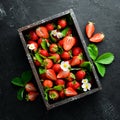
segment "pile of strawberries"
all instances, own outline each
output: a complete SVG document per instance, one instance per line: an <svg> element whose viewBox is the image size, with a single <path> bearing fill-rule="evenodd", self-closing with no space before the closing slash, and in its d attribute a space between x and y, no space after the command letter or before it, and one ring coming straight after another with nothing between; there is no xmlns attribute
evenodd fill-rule
<svg viewBox="0 0 120 120"><path fill-rule="evenodd" d="M92 80L87 78L89 76L90 79L90 73L86 68L82 67L83 65L86 61L84 56L83 49L81 48L76 36L74 34L72 27L65 18L62 18L57 21L54 22L56 23L48 23L44 25L38 27L27 34L27 46L33 58L36 67L40 76L40 79L42 83L44 89L45 99L48 100L52 101L56 100L65 99L63 98L74 96L82 92L83 92L82 85L82 80L85 79Z"/></svg>

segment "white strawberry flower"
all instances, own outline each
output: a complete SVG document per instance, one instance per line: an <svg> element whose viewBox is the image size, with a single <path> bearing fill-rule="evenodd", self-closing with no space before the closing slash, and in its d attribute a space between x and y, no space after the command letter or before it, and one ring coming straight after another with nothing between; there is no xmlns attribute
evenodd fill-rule
<svg viewBox="0 0 120 120"><path fill-rule="evenodd" d="M52 30L51 33L53 36L57 36L57 30Z"/></svg>
<svg viewBox="0 0 120 120"><path fill-rule="evenodd" d="M88 79L84 78L86 79L82 79L82 83L88 83Z"/></svg>
<svg viewBox="0 0 120 120"><path fill-rule="evenodd" d="M62 61L60 65L61 69L64 71L68 71L70 67L70 65L68 61Z"/></svg>
<svg viewBox="0 0 120 120"><path fill-rule="evenodd" d="M35 48L34 44L28 44L27 46L30 50L34 50Z"/></svg>
<svg viewBox="0 0 120 120"><path fill-rule="evenodd" d="M61 32L57 32L57 38L59 39L63 37L63 34Z"/></svg>

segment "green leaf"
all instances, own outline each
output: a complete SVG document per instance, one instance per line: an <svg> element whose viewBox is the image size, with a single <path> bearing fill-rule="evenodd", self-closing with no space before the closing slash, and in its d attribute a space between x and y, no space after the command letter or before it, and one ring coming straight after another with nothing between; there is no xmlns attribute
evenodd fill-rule
<svg viewBox="0 0 120 120"><path fill-rule="evenodd" d="M64 88L63 87L62 85L56 85L58 86L54 86L53 89L59 91L60 91Z"/></svg>
<svg viewBox="0 0 120 120"><path fill-rule="evenodd" d="M62 54L64 50L63 49L61 46L58 46L58 51L57 52L58 54Z"/></svg>
<svg viewBox="0 0 120 120"><path fill-rule="evenodd" d="M36 60L38 60L41 64L43 61L43 60L39 54L38 52L34 54L36 55L35 56Z"/></svg>
<svg viewBox="0 0 120 120"><path fill-rule="evenodd" d="M24 85L31 80L32 76L32 72L30 71L26 71L22 73L21 77L22 81L24 84Z"/></svg>
<svg viewBox="0 0 120 120"><path fill-rule="evenodd" d="M105 66L96 62L94 62L99 73L103 78L104 76L106 71Z"/></svg>
<svg viewBox="0 0 120 120"><path fill-rule="evenodd" d="M23 100L24 88L20 88L17 92L17 99L21 101Z"/></svg>
<svg viewBox="0 0 120 120"><path fill-rule="evenodd" d="M62 33L63 37L65 37L67 33L70 28L69 27L65 27L67 28L63 29L61 33Z"/></svg>
<svg viewBox="0 0 120 120"><path fill-rule="evenodd" d="M109 53L105 53L100 56L96 59L96 62L102 64L108 64L112 63L114 59L114 55L112 53L108 52Z"/></svg>
<svg viewBox="0 0 120 120"><path fill-rule="evenodd" d="M43 39L41 43L41 47L46 50L48 49L47 42Z"/></svg>
<svg viewBox="0 0 120 120"><path fill-rule="evenodd" d="M80 66L87 69L89 71L91 71L91 66L92 66L90 62L88 61L84 61L86 62L83 62Z"/></svg>
<svg viewBox="0 0 120 120"><path fill-rule="evenodd" d="M46 87L44 90L45 101L46 99L48 102L48 92L51 88Z"/></svg>
<svg viewBox="0 0 120 120"><path fill-rule="evenodd" d="M46 69L41 67L39 69L39 74L44 74L46 71Z"/></svg>
<svg viewBox="0 0 120 120"><path fill-rule="evenodd" d="M11 83L14 85L22 87L24 86L24 83L23 83L21 78L17 77L16 77L12 79Z"/></svg>
<svg viewBox="0 0 120 120"><path fill-rule="evenodd" d="M89 44L87 48L89 55L91 58L91 59L95 60L97 58L98 54L98 49L96 45L94 44Z"/></svg>
<svg viewBox="0 0 120 120"><path fill-rule="evenodd" d="M52 61L56 63L57 59L56 60L56 56L51 56L47 58L54 60Z"/></svg>

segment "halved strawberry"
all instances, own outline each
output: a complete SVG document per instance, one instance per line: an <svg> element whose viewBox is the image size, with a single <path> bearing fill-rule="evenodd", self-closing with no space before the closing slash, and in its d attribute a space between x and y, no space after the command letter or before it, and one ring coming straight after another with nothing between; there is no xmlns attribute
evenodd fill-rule
<svg viewBox="0 0 120 120"><path fill-rule="evenodd" d="M50 80L44 80L43 83L44 88L45 87L49 87L49 88L53 87L53 82Z"/></svg>
<svg viewBox="0 0 120 120"><path fill-rule="evenodd" d="M50 31L54 30L55 26L53 23L49 23L45 25L47 26L46 27L48 31Z"/></svg>
<svg viewBox="0 0 120 120"><path fill-rule="evenodd" d="M81 88L80 87L80 83L76 81L72 81L67 83L67 87L71 87L76 90L77 89Z"/></svg>
<svg viewBox="0 0 120 120"><path fill-rule="evenodd" d="M55 90L50 90L49 93L49 98L53 100L57 100L59 97L59 93Z"/></svg>
<svg viewBox="0 0 120 120"><path fill-rule="evenodd" d="M41 26L36 29L36 33L39 37L44 38L48 38L49 37L48 30L45 28L47 27Z"/></svg>
<svg viewBox="0 0 120 120"><path fill-rule="evenodd" d="M56 53L58 50L58 45L54 43L50 45L49 50L51 53Z"/></svg>
<svg viewBox="0 0 120 120"><path fill-rule="evenodd" d="M72 87L68 87L63 91L65 91L65 95L68 97L74 96L78 94L76 91L76 89L75 91Z"/></svg>
<svg viewBox="0 0 120 120"><path fill-rule="evenodd" d="M77 56L78 55L81 53L82 53L82 49L79 47L73 47L72 52L73 56Z"/></svg>
<svg viewBox="0 0 120 120"><path fill-rule="evenodd" d="M30 36L30 40L34 40L33 41L38 39L38 37L34 31L30 31L29 36Z"/></svg>
<svg viewBox="0 0 120 120"><path fill-rule="evenodd" d="M55 82L56 85L59 85L64 86L65 85L65 81L62 79L57 79Z"/></svg>
<svg viewBox="0 0 120 120"><path fill-rule="evenodd" d="M37 91L37 90L32 82L27 83L25 86L25 90L28 92L30 92L35 91L33 92Z"/></svg>
<svg viewBox="0 0 120 120"><path fill-rule="evenodd" d="M86 34L88 38L91 38L95 30L95 27L93 22L88 22L88 24L86 26Z"/></svg>
<svg viewBox="0 0 120 120"><path fill-rule="evenodd" d="M65 19L62 19L58 20L58 28L61 29L66 27L67 25L67 21Z"/></svg>
<svg viewBox="0 0 120 120"><path fill-rule="evenodd" d="M94 34L90 39L89 38L90 42L96 42L94 43L102 42L105 36L103 33L98 33Z"/></svg>
<svg viewBox="0 0 120 120"><path fill-rule="evenodd" d="M75 37L69 36L67 36L63 38L63 48L66 52L67 51L71 50L74 45L75 45L76 41Z"/></svg>
<svg viewBox="0 0 120 120"><path fill-rule="evenodd" d="M39 51L39 55L40 54L47 57L49 56L48 51L43 49L40 49Z"/></svg>
<svg viewBox="0 0 120 120"><path fill-rule="evenodd" d="M46 72L46 77L49 79L54 81L57 80L56 74L55 74L54 70L50 69L47 69Z"/></svg>
<svg viewBox="0 0 120 120"><path fill-rule="evenodd" d="M64 51L63 51L61 55L61 58L64 60L69 60L70 58L70 52Z"/></svg>
<svg viewBox="0 0 120 120"><path fill-rule="evenodd" d="M55 72L56 73L58 73L61 69L60 64L54 64L52 68Z"/></svg>
<svg viewBox="0 0 120 120"><path fill-rule="evenodd" d="M61 70L57 75L57 78L66 78L70 75L70 71L65 71Z"/></svg>
<svg viewBox="0 0 120 120"><path fill-rule="evenodd" d="M26 100L28 101L32 101L36 100L36 99L39 94L38 92L29 92L26 96Z"/></svg>
<svg viewBox="0 0 120 120"><path fill-rule="evenodd" d="M86 74L87 73L83 70L80 70L76 72L75 77L76 75L76 80L81 80L85 78Z"/></svg>
<svg viewBox="0 0 120 120"><path fill-rule="evenodd" d="M47 58L44 59L45 68L49 69L50 68L53 66L53 63L51 59Z"/></svg>

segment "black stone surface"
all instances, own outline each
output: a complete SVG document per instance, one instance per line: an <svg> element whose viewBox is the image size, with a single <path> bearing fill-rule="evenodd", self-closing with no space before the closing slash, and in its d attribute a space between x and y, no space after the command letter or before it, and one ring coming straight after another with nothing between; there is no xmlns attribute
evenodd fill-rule
<svg viewBox="0 0 120 120"><path fill-rule="evenodd" d="M0 120L60 120L105 120L120 120L120 113L119 115L120 109L120 82L119 78L120 74L120 40L120 1L118 0L112 1L114 0L65 0L33 0L35 1L29 0L0 0ZM41 96L33 103L22 101L21 102L16 99L16 88L12 86L10 82L13 77L18 76L24 71L30 69L30 67L27 59L17 31L18 28L36 21L66 10L72 8L75 13L80 26L87 43L89 43L85 35L85 26L88 21L93 21L96 27L96 31L102 32L106 35L105 39L102 43L98 44L100 54L104 52L112 52L115 56L115 61L111 65L107 66L105 78L99 78L102 83L103 90L95 94L86 97L76 101L54 109L50 111L46 111L46 109L43 103Z"/></svg>

